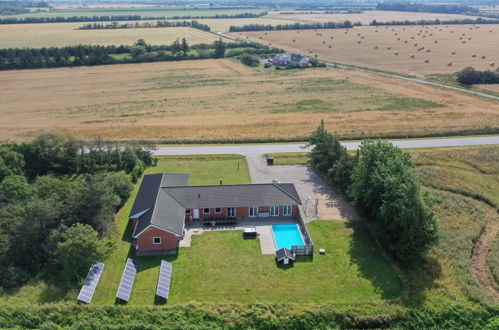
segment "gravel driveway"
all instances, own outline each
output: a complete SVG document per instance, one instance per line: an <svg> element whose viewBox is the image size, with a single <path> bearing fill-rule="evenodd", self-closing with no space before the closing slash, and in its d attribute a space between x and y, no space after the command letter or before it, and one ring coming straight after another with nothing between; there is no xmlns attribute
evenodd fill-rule
<svg viewBox="0 0 499 330"><path fill-rule="evenodd" d="M251 177L253 183L268 183L277 178L284 183L294 183L303 203L302 209L306 222L318 219L325 220L351 220L360 218L352 206L347 202L345 197L341 194L333 192L320 176L308 165L281 165L267 166L265 159L262 154L245 154L247 161ZM318 207L314 206L318 203Z"/></svg>

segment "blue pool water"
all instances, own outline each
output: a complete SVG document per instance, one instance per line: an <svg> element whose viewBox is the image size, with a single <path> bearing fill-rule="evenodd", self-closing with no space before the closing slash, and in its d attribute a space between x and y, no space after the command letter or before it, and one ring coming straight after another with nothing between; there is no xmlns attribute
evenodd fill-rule
<svg viewBox="0 0 499 330"><path fill-rule="evenodd" d="M295 224L287 224L285 225L272 225L272 229L276 244L278 250L284 247L290 250L292 245L304 245L303 239L300 232L299 227Z"/></svg>

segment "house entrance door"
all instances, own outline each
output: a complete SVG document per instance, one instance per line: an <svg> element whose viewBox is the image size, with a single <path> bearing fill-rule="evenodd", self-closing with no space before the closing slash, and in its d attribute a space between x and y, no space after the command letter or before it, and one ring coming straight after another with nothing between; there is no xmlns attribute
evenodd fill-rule
<svg viewBox="0 0 499 330"><path fill-rule="evenodd" d="M199 209L193 209L193 219L198 220L199 220Z"/></svg>

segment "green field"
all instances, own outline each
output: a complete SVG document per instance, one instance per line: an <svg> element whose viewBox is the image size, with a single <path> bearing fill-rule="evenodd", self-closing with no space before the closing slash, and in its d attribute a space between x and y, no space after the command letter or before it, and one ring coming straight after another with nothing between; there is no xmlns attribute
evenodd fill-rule
<svg viewBox="0 0 499 330"><path fill-rule="evenodd" d="M26 13L28 14L10 15L0 15L0 18L6 17L13 18L36 17L61 17L84 16L109 16L132 15L138 15L146 17L165 17L165 18L177 16L203 16L226 15L234 15L244 13L252 13L257 14L265 11L265 9L255 8L228 9L224 8L216 8L211 9L207 8L200 8L198 9L186 7L185 9L176 7L171 8L161 7L140 7L128 8L79 8L53 9L49 11Z"/></svg>

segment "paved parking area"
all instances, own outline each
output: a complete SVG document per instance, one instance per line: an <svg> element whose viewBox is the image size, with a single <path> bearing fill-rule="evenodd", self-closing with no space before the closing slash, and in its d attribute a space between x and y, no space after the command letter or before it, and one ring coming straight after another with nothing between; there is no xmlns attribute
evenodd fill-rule
<svg viewBox="0 0 499 330"><path fill-rule="evenodd" d="M251 177L253 183L268 183L277 177L281 182L290 183L294 183L303 203L302 210L305 217L304 221L310 221L319 219L324 220L354 220L360 218L356 211L348 202L343 194L332 191L320 176L308 165L281 165L267 166L263 155L255 154L247 154L246 157Z"/></svg>

